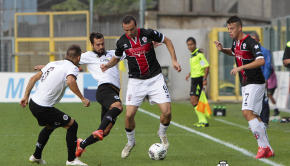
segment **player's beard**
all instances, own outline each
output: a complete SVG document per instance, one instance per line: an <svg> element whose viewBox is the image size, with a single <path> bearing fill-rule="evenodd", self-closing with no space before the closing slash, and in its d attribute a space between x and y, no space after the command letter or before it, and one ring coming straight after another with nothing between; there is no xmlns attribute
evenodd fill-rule
<svg viewBox="0 0 290 166"><path fill-rule="evenodd" d="M105 53L105 49L99 49L101 50L96 51L98 50L93 50L99 55L103 55Z"/></svg>

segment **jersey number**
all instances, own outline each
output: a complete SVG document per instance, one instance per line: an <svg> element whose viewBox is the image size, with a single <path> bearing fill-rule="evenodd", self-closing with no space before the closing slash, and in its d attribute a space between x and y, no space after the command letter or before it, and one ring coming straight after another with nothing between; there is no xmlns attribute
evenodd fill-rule
<svg viewBox="0 0 290 166"><path fill-rule="evenodd" d="M53 71L55 67L51 67L42 75L41 80L41 82L45 80L51 71Z"/></svg>

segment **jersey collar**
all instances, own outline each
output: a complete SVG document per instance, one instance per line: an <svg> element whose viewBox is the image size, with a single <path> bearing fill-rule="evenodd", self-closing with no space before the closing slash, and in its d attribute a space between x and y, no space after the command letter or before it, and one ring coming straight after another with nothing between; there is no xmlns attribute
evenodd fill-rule
<svg viewBox="0 0 290 166"><path fill-rule="evenodd" d="M78 66L74 64L74 62L68 59L63 59L66 60L70 62L71 62L73 65Z"/></svg>
<svg viewBox="0 0 290 166"><path fill-rule="evenodd" d="M195 57L198 52L199 50L197 47L191 54L192 58L194 55Z"/></svg>

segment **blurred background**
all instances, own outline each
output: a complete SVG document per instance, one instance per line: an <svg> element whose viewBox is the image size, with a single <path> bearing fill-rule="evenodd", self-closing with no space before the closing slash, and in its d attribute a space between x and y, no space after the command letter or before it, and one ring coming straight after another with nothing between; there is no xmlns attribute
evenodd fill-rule
<svg viewBox="0 0 290 166"><path fill-rule="evenodd" d="M182 65L183 72L177 73L171 66L170 55L164 45L156 48L157 56L162 67L173 100L189 100L190 82L185 81L186 74L190 71L189 62L189 53L185 41L190 35L197 40L197 47L203 49L210 64L210 71L209 84L206 90L208 96L211 101L231 101L238 102L242 100L238 78L230 75L230 71L233 67L234 58L219 53L213 43L214 39L221 41L225 47L231 47L232 42L225 27L226 20L232 15L236 15L243 19L245 33L256 31L260 36L262 45L273 53L272 61L278 77L278 87L275 94L279 107L283 109L289 109L289 70L282 65L282 58L286 42L290 40L290 0L284 0L159 0L28 0L0 0L0 72L33 72L33 66L39 64L45 64L51 61L62 59L68 46L72 44L79 44L84 51L92 49L88 38L90 32L100 32L105 35L106 49L115 49L115 42L123 33L121 22L124 16L129 14L136 16L139 27L156 29L171 39L175 47L179 63ZM123 93L126 89L127 70L121 76Z"/></svg>

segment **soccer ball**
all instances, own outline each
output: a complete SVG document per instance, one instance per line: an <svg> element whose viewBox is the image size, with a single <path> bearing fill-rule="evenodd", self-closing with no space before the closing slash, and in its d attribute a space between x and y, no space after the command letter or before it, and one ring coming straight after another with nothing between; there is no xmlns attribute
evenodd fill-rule
<svg viewBox="0 0 290 166"><path fill-rule="evenodd" d="M151 145L148 152L149 156L152 160L162 160L166 157L167 151L163 145L159 143L155 143Z"/></svg>

